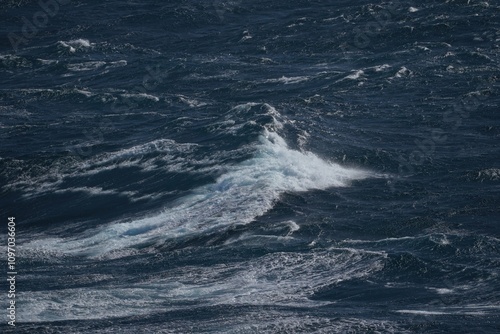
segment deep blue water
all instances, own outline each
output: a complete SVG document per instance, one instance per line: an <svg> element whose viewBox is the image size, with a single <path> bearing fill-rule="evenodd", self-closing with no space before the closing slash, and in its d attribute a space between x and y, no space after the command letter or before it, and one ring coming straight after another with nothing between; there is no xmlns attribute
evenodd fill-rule
<svg viewBox="0 0 500 334"><path fill-rule="evenodd" d="M9 216L17 217L17 322L14 330L2 314L2 333L500 333L500 96L500 4L496 1L252 1L94 1L8 1L0 2L0 216L4 227ZM3 227L2 254L6 253L6 231ZM2 292L2 310L7 307L6 293Z"/></svg>

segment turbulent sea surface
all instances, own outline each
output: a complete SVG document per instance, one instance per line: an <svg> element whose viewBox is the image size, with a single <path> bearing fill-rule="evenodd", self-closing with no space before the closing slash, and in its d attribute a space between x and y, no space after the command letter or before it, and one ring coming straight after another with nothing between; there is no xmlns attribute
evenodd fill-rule
<svg viewBox="0 0 500 334"><path fill-rule="evenodd" d="M1 333L500 333L500 81L500 3L496 1L262 1L193 1L4 0L0 4L0 198L2 271ZM7 324L7 222L12 215L16 222L16 327Z"/></svg>

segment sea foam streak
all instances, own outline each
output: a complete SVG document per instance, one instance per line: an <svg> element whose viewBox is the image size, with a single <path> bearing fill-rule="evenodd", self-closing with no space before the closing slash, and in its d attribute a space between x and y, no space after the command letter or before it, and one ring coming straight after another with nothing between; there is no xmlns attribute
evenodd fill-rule
<svg viewBox="0 0 500 334"><path fill-rule="evenodd" d="M32 248L41 248L70 255L100 256L110 252L135 246L159 244L169 239L183 236L201 234L235 224L246 224L269 211L283 192L299 192L314 189L322 189L346 186L352 180L365 178L369 176L368 172L340 166L326 161L310 152L302 152L290 149L285 141L278 133L264 127L258 141L255 156L235 166L229 167L229 171L218 178L215 183L196 188L191 194L172 203L162 212L157 215L129 222L115 222L97 229L87 231L73 239L48 239L30 242L25 247ZM277 112L270 106L270 113ZM122 256L116 253L112 256Z"/></svg>
<svg viewBox="0 0 500 334"><path fill-rule="evenodd" d="M56 290L23 292L19 299L23 306L20 317L23 321L38 322L43 321L82 320L144 315L159 312L188 309L218 305L227 305L231 307L239 305L276 305L306 308L328 305L332 302L311 299L315 292L343 281L365 277L382 269L386 254L346 248L342 249L332 248L307 252L277 252L239 262L225 263L208 266L187 266L179 268L169 268L164 272L146 278L142 277L133 282L129 279L123 280L115 280L105 276L93 276L94 283L109 281L101 286L91 287L85 286ZM74 278L81 277L79 272Z"/></svg>

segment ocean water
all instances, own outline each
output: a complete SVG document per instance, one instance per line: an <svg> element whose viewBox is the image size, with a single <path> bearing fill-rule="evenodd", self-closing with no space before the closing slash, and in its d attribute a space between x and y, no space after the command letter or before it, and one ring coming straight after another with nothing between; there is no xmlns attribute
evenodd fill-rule
<svg viewBox="0 0 500 334"><path fill-rule="evenodd" d="M4 0L0 5L0 218L2 225L2 333L500 333L500 84L500 3L496 1L310 1L176 0L172 1ZM12 215L16 223L16 327L7 324L7 222Z"/></svg>

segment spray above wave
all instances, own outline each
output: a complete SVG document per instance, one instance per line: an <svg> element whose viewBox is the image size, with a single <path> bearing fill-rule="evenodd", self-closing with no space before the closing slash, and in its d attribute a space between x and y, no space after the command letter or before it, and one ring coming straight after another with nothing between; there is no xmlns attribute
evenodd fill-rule
<svg viewBox="0 0 500 334"><path fill-rule="evenodd" d="M111 252L116 256L123 256L129 253L118 251L134 246L158 245L168 239L204 233L236 224L248 224L271 209L282 193L289 192L300 192L315 189L322 189L347 186L350 181L371 176L368 172L344 167L324 160L310 152L292 150L276 130L284 125L278 120L279 114L272 106L264 105L265 112L274 120L269 124L262 125L254 156L236 165L227 167L227 172L219 177L215 183L199 187L190 194L172 203L162 212L157 215L129 222L115 222L95 230L88 231L74 239L58 239L42 240L29 243L26 247L47 248L67 254L98 256ZM227 131L235 131L233 127Z"/></svg>

